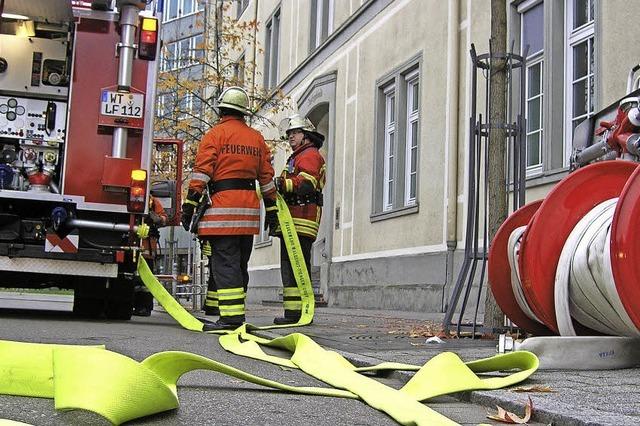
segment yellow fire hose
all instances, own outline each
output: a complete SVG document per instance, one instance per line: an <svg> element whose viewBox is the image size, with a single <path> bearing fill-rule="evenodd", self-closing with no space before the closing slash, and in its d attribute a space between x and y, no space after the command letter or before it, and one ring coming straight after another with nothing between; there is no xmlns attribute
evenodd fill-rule
<svg viewBox="0 0 640 426"><path fill-rule="evenodd" d="M454 422L421 403L433 397L454 392L484 389L497 389L517 383L529 377L538 367L538 358L530 352L520 351L471 362L464 364L456 354L448 352L437 355L422 366L397 363L383 363L373 367L357 368L336 352L325 350L304 334L296 333L270 340L253 335L249 330L283 327L279 326L255 327L247 324L220 336L219 340L224 349L236 354L300 370L334 387L330 388L290 386L256 376L208 358L187 352L171 351L157 353L140 362L98 346L60 345L0 341L0 394L53 398L56 410L83 409L94 412L117 424L179 407L176 383L183 374L196 369L211 370L256 384L287 392L359 399L390 416L402 425L448 425ZM303 300L303 315L298 325L308 324L313 318L313 293L290 215L283 200L278 197L279 218L291 260L296 273ZM203 323L189 313L167 292L153 275L141 256L137 267L141 278L156 299L173 318L187 330L202 332ZM369 371L394 369L417 371L403 388L396 390L359 373ZM292 354L290 359L266 354L259 345L285 349ZM520 371L508 375L483 378L477 374L515 369Z"/></svg>

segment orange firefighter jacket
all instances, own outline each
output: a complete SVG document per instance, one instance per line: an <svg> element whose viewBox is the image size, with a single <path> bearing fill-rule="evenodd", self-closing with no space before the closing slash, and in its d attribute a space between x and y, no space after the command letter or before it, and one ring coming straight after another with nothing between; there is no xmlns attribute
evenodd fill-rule
<svg viewBox="0 0 640 426"><path fill-rule="evenodd" d="M156 198L150 195L149 198L149 211L155 212L161 219L161 223L157 224L152 222L152 220L147 216L145 222L150 226L149 237L142 240L142 255L147 259L154 259L156 256L158 247L159 233L158 228L167 225L168 217L160 201Z"/></svg>
<svg viewBox="0 0 640 426"><path fill-rule="evenodd" d="M211 129L206 133L199 145L192 176L188 188L202 194L206 185L228 179L258 180L261 192L265 199L275 200L276 189L273 180L274 172L271 162L271 153L260 132L248 126L242 117L225 116ZM238 189L230 189L211 193L211 205L205 212L198 224L198 236L225 235L250 235L259 233L260 221L260 203L256 190Z"/></svg>
<svg viewBox="0 0 640 426"><path fill-rule="evenodd" d="M325 182L325 173L326 169L325 162L317 147L310 143L306 143L296 149L288 159L286 168L280 176L281 190L289 208L297 234L315 239L318 233L322 210L321 206L322 192Z"/></svg>

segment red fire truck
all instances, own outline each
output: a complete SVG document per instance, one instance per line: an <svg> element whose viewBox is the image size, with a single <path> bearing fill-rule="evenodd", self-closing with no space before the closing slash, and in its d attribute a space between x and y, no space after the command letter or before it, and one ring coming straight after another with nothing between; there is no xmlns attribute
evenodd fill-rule
<svg viewBox="0 0 640 426"><path fill-rule="evenodd" d="M176 141L153 141L154 96L157 66L155 61L159 48L159 10L151 10L156 3L144 0L115 0L71 1L71 0L0 0L2 19L0 23L0 288L44 288L50 286L74 290L74 313L85 316L130 319L137 255L144 226L141 225L148 210L148 193L154 186L173 222L177 221L176 213L180 201L175 182L180 182L180 166L166 166L167 158L181 162L181 145ZM154 155L162 156L165 166L173 169L174 177L164 182L151 182Z"/></svg>

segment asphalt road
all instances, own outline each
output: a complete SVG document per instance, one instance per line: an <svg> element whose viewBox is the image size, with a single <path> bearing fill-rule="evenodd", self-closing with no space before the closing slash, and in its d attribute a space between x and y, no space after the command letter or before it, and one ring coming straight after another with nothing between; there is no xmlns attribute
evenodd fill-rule
<svg viewBox="0 0 640 426"><path fill-rule="evenodd" d="M166 314L156 311L148 318L135 317L130 321L93 321L74 318L69 311L69 299L61 296L52 297L47 306L47 300L28 301L34 297L27 295L0 302L0 339L30 342L74 344L105 344L108 349L128 356L139 361L154 353L169 350L185 350L208 357L262 377L297 386L327 386L303 373L227 353L220 347L216 336L186 331L180 327ZM178 390L180 405L178 409L134 421L129 424L186 425L390 425L396 424L393 419L357 400L290 394L268 389L220 374L207 371L193 371L180 378ZM53 400L0 395L0 419L9 419L36 425L96 425L109 424L106 420L92 413L78 410L58 413L54 409ZM480 406L458 402L450 398L443 398L428 405L462 424L476 424L486 422L486 410ZM402 385L398 379L379 379L389 386L398 388ZM39 309L24 310L30 306L35 306ZM18 305L23 309L9 308Z"/></svg>

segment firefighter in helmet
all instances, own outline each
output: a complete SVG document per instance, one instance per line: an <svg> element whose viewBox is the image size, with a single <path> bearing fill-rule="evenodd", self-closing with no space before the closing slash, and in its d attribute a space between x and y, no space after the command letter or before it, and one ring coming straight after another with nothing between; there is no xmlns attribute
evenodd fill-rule
<svg viewBox="0 0 640 426"><path fill-rule="evenodd" d="M260 203L255 186L258 181L267 211L267 224L275 228L277 222L275 202L276 190L273 179L274 171L271 162L271 153L261 134L247 125L244 118L249 114L249 99L245 90L239 87L230 87L223 91L218 100L217 109L220 120L205 135L199 144L185 202L182 206L182 222L185 229L189 230L192 217L206 185L211 195L211 205L205 211L198 224L197 230L199 238L211 246L209 265L211 279L209 283L211 293L216 292L220 317L217 322L205 324L204 331L236 328L245 321L245 299L249 279L248 264L253 245L253 235L259 233L260 221Z"/></svg>
<svg viewBox="0 0 640 426"><path fill-rule="evenodd" d="M150 268L153 272L158 249L159 228L167 225L168 217L164 209L159 200L150 194L149 197L149 213L144 222L149 226L149 234L148 238L142 240L142 254ZM153 296L144 284L140 283L134 287L134 306L133 315L142 316L150 316L153 309Z"/></svg>
<svg viewBox="0 0 640 426"><path fill-rule="evenodd" d="M283 120L281 124L293 152L287 161L285 169L276 180L277 189L283 195L291 214L296 232L299 238L301 248L307 269L310 273L310 261L312 245L316 238L318 233L322 207L322 192L325 182L325 162L319 151L324 141L324 136L318 132L309 120L298 115ZM281 241L280 247L281 263L281 276L283 284L283 294L284 316L275 318L274 324L292 324L298 322L302 312L302 300L284 241ZM277 233L282 236L278 228Z"/></svg>

